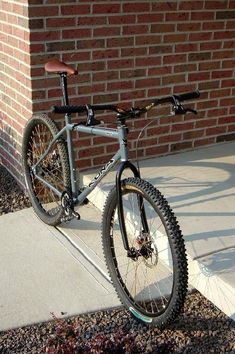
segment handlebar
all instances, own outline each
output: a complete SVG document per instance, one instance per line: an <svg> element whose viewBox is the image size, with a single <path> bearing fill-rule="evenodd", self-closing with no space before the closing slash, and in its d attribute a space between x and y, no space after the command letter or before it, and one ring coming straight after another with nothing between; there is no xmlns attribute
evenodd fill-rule
<svg viewBox="0 0 235 354"><path fill-rule="evenodd" d="M181 104L182 101L196 99L200 97L200 93L197 89L197 91L189 92L177 95L166 96L158 99L158 98L154 100L150 103L144 107L140 108L136 107L137 108L133 107L129 110L125 110L118 106L114 105L82 105L78 106L74 105L60 106L53 106L51 110L53 114L54 113L65 114L77 113L81 113L86 112L88 116L90 111L109 110L116 112L119 120L123 120L125 119L138 117L150 110L154 107L166 103L171 103L174 114L184 114L188 112L196 113L197 112L189 108L184 108ZM101 124L97 119L95 124Z"/></svg>

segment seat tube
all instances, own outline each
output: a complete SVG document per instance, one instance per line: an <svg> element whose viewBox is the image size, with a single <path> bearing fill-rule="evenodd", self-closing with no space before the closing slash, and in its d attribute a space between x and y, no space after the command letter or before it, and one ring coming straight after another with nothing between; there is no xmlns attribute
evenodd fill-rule
<svg viewBox="0 0 235 354"><path fill-rule="evenodd" d="M72 136L72 131L69 129L66 130L67 140L67 149L69 160L70 172L71 188L73 197L76 198L77 196L77 182L75 164L73 151ZM61 89L62 89L64 105L69 105L68 91L67 88L67 74L65 73L60 73ZM65 116L65 122L66 126L71 124L71 118L70 114L66 113Z"/></svg>
<svg viewBox="0 0 235 354"><path fill-rule="evenodd" d="M72 135L72 131L69 129L66 130L67 138L67 149L69 160L70 172L71 188L73 197L76 198L77 196L77 189L78 189L77 185L77 181L75 163L73 151ZM65 117L65 121L66 125L71 124L71 119L70 115L66 113Z"/></svg>

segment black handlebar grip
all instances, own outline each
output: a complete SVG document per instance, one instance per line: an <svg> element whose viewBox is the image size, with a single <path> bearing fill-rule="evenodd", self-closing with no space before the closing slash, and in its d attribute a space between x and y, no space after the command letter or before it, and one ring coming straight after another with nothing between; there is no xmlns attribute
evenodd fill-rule
<svg viewBox="0 0 235 354"><path fill-rule="evenodd" d="M86 106L73 106L67 105L69 106L54 106L51 108L51 112L54 113L59 113L64 114L69 113L67 114L74 113L81 113L86 111Z"/></svg>
<svg viewBox="0 0 235 354"><path fill-rule="evenodd" d="M185 93L177 95L174 95L177 100L182 101L188 100L195 99L200 97L200 93L197 89L197 91Z"/></svg>

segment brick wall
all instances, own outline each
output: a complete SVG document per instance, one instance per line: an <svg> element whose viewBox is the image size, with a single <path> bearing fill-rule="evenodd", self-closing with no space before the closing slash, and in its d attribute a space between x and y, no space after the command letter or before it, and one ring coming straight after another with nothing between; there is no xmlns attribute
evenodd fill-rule
<svg viewBox="0 0 235 354"><path fill-rule="evenodd" d="M31 85L29 42L28 17L28 10L27 1L18 0L1 0L0 3L0 163L2 163L17 177L21 168L21 163L20 146L22 137L22 133L25 122L32 114Z"/></svg>
<svg viewBox="0 0 235 354"><path fill-rule="evenodd" d="M144 133L140 142L140 156L147 157L171 153L181 150L190 149L226 140L235 139L235 81L234 77L235 57L234 43L235 31L235 0L219 1L103 1L29 0L30 57L31 61L32 96L33 112L46 112L51 105L61 103L58 77L54 75L46 75L43 68L45 62L53 56L79 68L79 76L70 79L69 90L72 104L87 103L115 103L122 102L122 106L140 105L147 100L164 95L198 89L203 93L195 106L200 113L196 116L190 115L171 118L161 118L155 121ZM112 140L94 137L80 136L82 148L77 142L75 154L78 166L84 168L99 165L110 156L116 147ZM153 118L169 112L167 106L150 112L146 120L136 120L130 123L132 129L130 147L133 155L135 146L135 138L141 130L144 124ZM29 119L27 114L22 118L22 113L19 119L20 125L16 129L20 136L22 129L22 119ZM116 118L106 114L103 118L107 123ZM56 115L55 120L61 120ZM10 1L1 1L6 4ZM98 144L94 149L93 144Z"/></svg>

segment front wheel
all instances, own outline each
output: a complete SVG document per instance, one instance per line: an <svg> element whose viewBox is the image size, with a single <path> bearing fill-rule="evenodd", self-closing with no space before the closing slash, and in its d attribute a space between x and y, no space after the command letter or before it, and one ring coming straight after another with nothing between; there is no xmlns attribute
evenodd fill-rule
<svg viewBox="0 0 235 354"><path fill-rule="evenodd" d="M102 234L103 249L108 269L116 291L121 301L130 312L138 319L146 323L163 326L173 320L182 309L187 291L188 274L187 267L187 260L184 242L181 232L175 217L167 202L157 189L147 182L138 178L129 178L122 181L121 185L125 226L130 250L129 255L124 248L122 239L121 228L118 220L116 187L112 189L108 197L104 208ZM147 223L143 222L143 212Z"/></svg>

